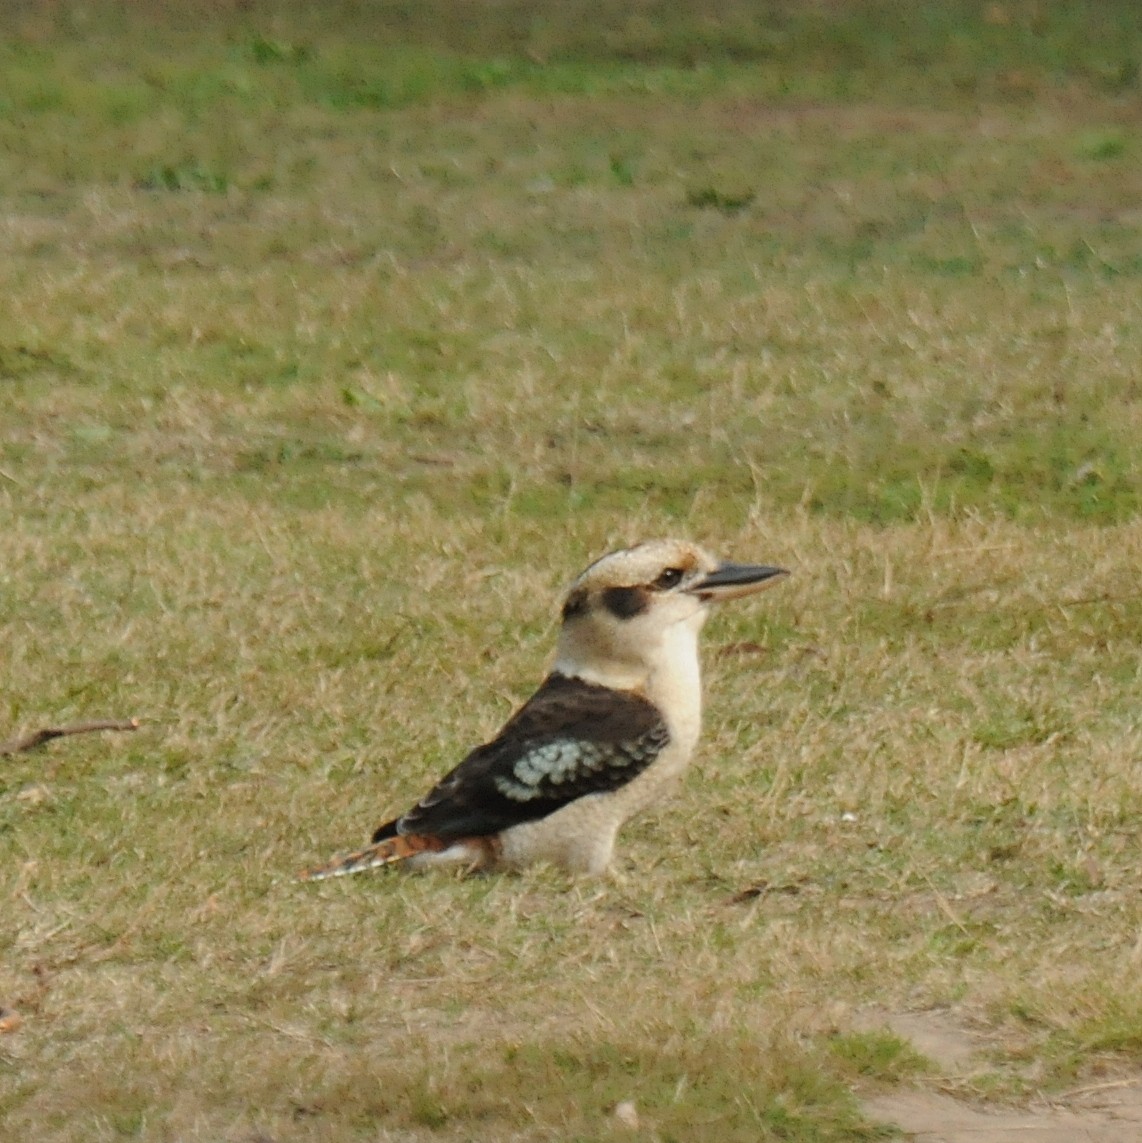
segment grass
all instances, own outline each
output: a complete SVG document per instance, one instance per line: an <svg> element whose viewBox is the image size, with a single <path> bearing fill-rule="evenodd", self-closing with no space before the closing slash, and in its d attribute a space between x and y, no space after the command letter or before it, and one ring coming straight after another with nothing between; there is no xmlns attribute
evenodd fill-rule
<svg viewBox="0 0 1142 1143"><path fill-rule="evenodd" d="M851 1030L857 1009L948 1006L994 1039L993 1067L971 1090L1003 1099L1139 1064L1138 686L1142 273L1137 174L1139 23L1134 4L876 6L475 6L463 22L430 5L253 6L16 7L0 53L0 294L0 648L0 721L14 733L75 718L140 716L135 735L67 739L3 761L0 802L7 925L0 928L0 1000L25 1018L0 1044L0 1115L29 1140L629 1139L616 1107L631 1100L651 1138L878 1139L851 1092L935 1079L895 1036ZM495 880L371 877L304 887L292 872L358 841L500 723L544 672L559 587L591 557L628 539L671 532L796 572L763 602L725 610L706 635L707 719L700 759L675 801L624 831L616 877L589 885L545 869Z"/></svg>

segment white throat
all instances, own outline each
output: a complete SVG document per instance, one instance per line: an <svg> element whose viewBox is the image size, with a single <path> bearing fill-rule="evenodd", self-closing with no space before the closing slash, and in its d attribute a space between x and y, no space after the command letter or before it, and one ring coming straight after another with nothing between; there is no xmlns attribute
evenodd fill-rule
<svg viewBox="0 0 1142 1143"><path fill-rule="evenodd" d="M696 743L700 732L702 697L698 637L704 614L700 614L697 621L677 624L668 629L646 677L645 688L646 697L663 713L673 740L681 745L688 753Z"/></svg>
<svg viewBox="0 0 1142 1143"><path fill-rule="evenodd" d="M552 671L611 689L640 692L661 712L674 741L688 753L699 737L702 703L698 637L707 614L702 609L683 622L673 623L649 646L641 648L638 656L622 657L598 649L587 631L563 631Z"/></svg>

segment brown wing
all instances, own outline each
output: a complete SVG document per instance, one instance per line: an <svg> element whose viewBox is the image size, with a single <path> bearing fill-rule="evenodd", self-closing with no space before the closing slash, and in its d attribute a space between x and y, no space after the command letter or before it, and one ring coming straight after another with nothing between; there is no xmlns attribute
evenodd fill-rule
<svg viewBox="0 0 1142 1143"><path fill-rule="evenodd" d="M642 696L617 691L554 673L511 719L493 741L474 750L408 813L376 830L374 842L399 834L416 834L444 838L491 835L516 824L541 818L583 796L617 789L645 770L669 742L669 732L657 708Z"/></svg>

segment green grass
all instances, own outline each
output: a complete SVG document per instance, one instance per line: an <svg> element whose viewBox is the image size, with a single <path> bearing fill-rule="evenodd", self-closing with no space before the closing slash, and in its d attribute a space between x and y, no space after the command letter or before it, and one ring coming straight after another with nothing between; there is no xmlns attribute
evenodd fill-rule
<svg viewBox="0 0 1142 1143"><path fill-rule="evenodd" d="M30 1140L629 1139L615 1106L633 1101L644 1132L666 1139L843 1140L880 1137L852 1096L875 1085L950 1083L890 1033L852 1031L859 1010L948 1007L992 1039L991 1071L966 1087L995 1098L1138 1066L1139 777L1142 238L1137 208L1139 18L1135 4L943 5L470 5L461 21L435 4L14 6L0 52L0 622L0 724L14 734L73 719L139 716L135 735L69 738L2 761L0 816L7 926L0 926L0 998L24 1023L0 1039L0 1116ZM623 832L617 877L594 886L545 870L496 879L366 877L301 886L294 871L358 842L497 726L544 673L561 585L607 547L656 534L685 534L735 558L779 561L795 575L762 602L725 610L706 633L707 722L699 761L675 800Z"/></svg>

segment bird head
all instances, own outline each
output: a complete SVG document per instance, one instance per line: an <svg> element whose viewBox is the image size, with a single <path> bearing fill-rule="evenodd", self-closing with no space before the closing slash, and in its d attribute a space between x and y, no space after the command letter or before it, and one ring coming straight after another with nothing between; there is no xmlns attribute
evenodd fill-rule
<svg viewBox="0 0 1142 1143"><path fill-rule="evenodd" d="M720 561L696 544L677 540L655 540L607 554L590 565L573 582L565 595L556 669L586 671L594 675L645 676L665 650L682 644L693 645L713 603L752 594L772 585L789 573L778 567Z"/></svg>

